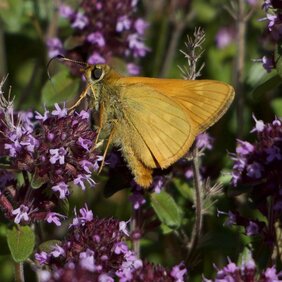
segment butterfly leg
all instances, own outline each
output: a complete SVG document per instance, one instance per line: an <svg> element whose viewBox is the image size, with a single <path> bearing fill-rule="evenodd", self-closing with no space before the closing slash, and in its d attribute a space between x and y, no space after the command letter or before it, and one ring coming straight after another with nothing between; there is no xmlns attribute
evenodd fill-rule
<svg viewBox="0 0 282 282"><path fill-rule="evenodd" d="M109 136L108 139L105 150L103 154L103 158L99 169L98 174L102 171L105 161L105 160L107 153L108 150L113 138L113 136L115 132L115 127L113 127Z"/></svg>
<svg viewBox="0 0 282 282"><path fill-rule="evenodd" d="M73 106L68 109L70 111L77 107L86 96L88 92L90 87L91 87L91 84L87 85L87 86L80 95L78 100L77 101Z"/></svg>
<svg viewBox="0 0 282 282"><path fill-rule="evenodd" d="M97 143L99 139L100 134L104 124L105 124L104 115L104 107L103 103L101 103L99 112L99 122L98 126L97 135L95 139L94 148L95 148Z"/></svg>

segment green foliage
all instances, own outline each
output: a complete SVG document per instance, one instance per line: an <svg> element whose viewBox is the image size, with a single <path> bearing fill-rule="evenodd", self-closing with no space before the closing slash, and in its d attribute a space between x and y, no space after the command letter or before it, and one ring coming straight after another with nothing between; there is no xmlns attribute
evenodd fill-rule
<svg viewBox="0 0 282 282"><path fill-rule="evenodd" d="M259 119L270 121L276 116L282 116L281 80L282 72L281 46L277 46L275 53L277 70L267 73L260 62L253 61L265 55L260 44L265 23L257 20L264 16L259 5L254 9L246 23L246 35L242 93L237 93L233 104L221 121L210 129L211 134L215 139L214 148L201 159L202 185L208 179L213 183L222 183L224 187L223 195L206 200L203 207L203 227L191 266L190 281L201 281L203 272L207 278L214 274L213 262L220 266L224 265L228 256L235 262L247 257L250 246L256 248L256 239L243 235L245 230L223 226L224 220L216 215L218 209L227 212L238 207L246 216L267 224L267 219L243 196L251 190L249 185L233 188L231 182L232 162L227 152L234 152L237 138L244 140L254 138L248 134L254 125L252 113ZM79 45L84 38L71 35L73 31L66 19L57 19L57 1L13 0L0 0L0 78L9 73L5 93L9 92L8 86L12 86L11 95L15 97L16 108L20 110L34 110L41 111L43 105L52 108L55 103L70 103L79 95L84 83L81 77L73 77L68 68L58 61L54 61L47 70L48 61L46 41L49 37L65 37L64 48L69 49ZM142 76L156 77L163 76L181 78L178 66L187 65L187 61L179 50L185 50L186 35L192 35L195 27L202 27L207 34L199 64L205 63L200 79L215 79L229 83L238 88L235 84L238 74L236 67L237 60L242 54L238 54L238 43L235 39L231 44L219 49L216 43L216 36L223 26L236 29L237 23L224 8L230 1L223 0L170 1L173 2L189 2L187 10L180 8L172 15L170 10L174 4L161 6L165 1L140 1L140 14L151 23L146 35L147 43L151 50L149 55L136 63L141 66ZM187 258L183 246L191 236L195 221L195 190L193 181L189 181L184 177L185 171L181 170L181 176L169 178L169 184L166 190L158 194L145 191L146 203L141 209L146 216L137 213L142 220L141 230L144 234L140 241L141 249L141 257L165 265L174 265ZM89 189L85 192L75 190L69 200L63 200L56 210L65 215L72 214L75 207L80 208L86 200L89 208L100 218L113 216L125 221L132 217L131 204L128 198L130 191L129 171L124 164L124 172L113 175L106 168L100 176L95 175L96 186L94 190ZM22 262L27 260L34 250L35 242L35 235L44 235L38 250L49 252L55 245L59 244L68 230L66 224L55 230L48 226L36 226L35 231L28 226L19 226L7 231L7 219L1 216L0 235L0 281L12 281L12 263L9 259L9 249L14 262ZM271 255L266 246L259 246L254 254L260 266L264 267ZM49 180L36 175L28 175L34 192ZM122 58L114 59L109 63L125 73L125 62ZM167 72L163 71L164 64L169 56L173 56ZM16 177L19 185L24 186L25 182L22 173ZM182 23L184 26L176 42L174 37ZM243 124L237 124L238 111L243 117ZM236 104L241 96L243 103L240 109ZM77 6L77 1L69 0L64 2ZM174 51L168 48L175 43ZM51 79L46 75L49 71ZM243 126L243 132L238 133Z"/></svg>
<svg viewBox="0 0 282 282"><path fill-rule="evenodd" d="M173 229L177 229L180 226L181 222L181 213L179 208L173 198L167 193L163 191L159 193L155 193L151 194L151 202L152 206L161 222Z"/></svg>
<svg viewBox="0 0 282 282"><path fill-rule="evenodd" d="M7 230L7 240L9 248L11 252L11 254L15 262L22 262L26 260L32 253L34 248L35 242L35 235L32 229L28 226L16 226L11 230Z"/></svg>
<svg viewBox="0 0 282 282"><path fill-rule="evenodd" d="M79 87L80 80L79 79L75 79L71 77L69 72L68 69L64 68L52 77L52 79L46 82L42 89L42 102L47 106L51 106L55 104L56 103L61 103L65 101L69 101L75 97L75 95L77 95Z"/></svg>

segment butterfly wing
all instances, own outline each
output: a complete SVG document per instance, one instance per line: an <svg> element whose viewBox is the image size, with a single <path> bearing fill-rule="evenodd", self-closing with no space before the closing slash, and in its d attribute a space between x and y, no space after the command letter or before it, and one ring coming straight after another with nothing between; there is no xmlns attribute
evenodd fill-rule
<svg viewBox="0 0 282 282"><path fill-rule="evenodd" d="M126 105L123 110L128 130L131 140L130 145L139 160L150 168L154 168L158 167L165 168L177 160L185 154L194 141L195 135L189 117L184 108L180 105L151 87L143 84L131 84L121 88L121 97L123 101L122 105Z"/></svg>
<svg viewBox="0 0 282 282"><path fill-rule="evenodd" d="M234 91L233 87L225 83L213 80L191 80L169 79L161 79L141 77L126 77L121 79L122 83L131 84L138 84L140 83L150 87L165 96L170 98L174 101L183 106L186 111L198 134L204 131L221 118L221 117L227 110L234 98Z"/></svg>

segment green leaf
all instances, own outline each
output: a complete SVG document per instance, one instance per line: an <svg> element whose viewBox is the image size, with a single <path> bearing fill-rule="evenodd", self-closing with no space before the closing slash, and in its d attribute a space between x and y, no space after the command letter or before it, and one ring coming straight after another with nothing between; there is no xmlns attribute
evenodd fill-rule
<svg viewBox="0 0 282 282"><path fill-rule="evenodd" d="M47 241L46 241L40 244L38 248L39 248L40 251L44 251L48 253L52 251L53 251L54 247L57 245L61 245L61 241L59 240L49 240Z"/></svg>
<svg viewBox="0 0 282 282"><path fill-rule="evenodd" d="M161 226L162 234L166 235L171 233L172 231L173 233L173 229L172 229L166 225L165 224L161 224Z"/></svg>
<svg viewBox="0 0 282 282"><path fill-rule="evenodd" d="M48 178L46 177L41 177L35 173L32 175L30 175L31 182L31 186L33 189L37 189L41 187L41 186L47 182L48 182Z"/></svg>
<svg viewBox="0 0 282 282"><path fill-rule="evenodd" d="M183 197L188 200L192 202L194 197L194 193L193 189L189 186L188 181L183 181L183 180L178 178L174 178L173 181L173 183L176 188Z"/></svg>
<svg viewBox="0 0 282 282"><path fill-rule="evenodd" d="M2 0L0 4L0 23L2 19L6 29L10 32L16 32L20 30L22 23L22 16L23 12L24 4L23 0Z"/></svg>
<svg viewBox="0 0 282 282"><path fill-rule="evenodd" d="M9 248L11 252L11 254L15 262L22 262L26 260L31 254L33 251L35 243L35 236L33 230L28 226L17 226L12 229L7 231L7 240Z"/></svg>
<svg viewBox="0 0 282 282"><path fill-rule="evenodd" d="M58 208L59 213L66 215L68 215L70 206L68 199L62 199L64 200L60 200L59 205L59 210Z"/></svg>
<svg viewBox="0 0 282 282"><path fill-rule="evenodd" d="M214 6L207 2L203 1L204 2L198 1L193 1L193 12L197 14L197 19L201 22L205 22L205 23L209 22L214 19L216 15L216 11L215 6Z"/></svg>
<svg viewBox="0 0 282 282"><path fill-rule="evenodd" d="M255 100L256 99L261 96L265 94L269 91L275 88L280 84L282 83L282 80L280 76L274 71L272 71L272 76L268 79L260 84L260 85L255 88L252 94ZM265 80L264 76L261 80Z"/></svg>
<svg viewBox="0 0 282 282"><path fill-rule="evenodd" d="M169 227L173 229L175 229L179 227L181 223L181 212L173 198L167 193L163 191L160 193L153 193L151 196L151 200L152 206L161 222L165 224Z"/></svg>
<svg viewBox="0 0 282 282"><path fill-rule="evenodd" d="M42 101L46 106L50 106L54 104L54 103L58 103L70 100L75 97L75 96L78 92L80 79L76 79L71 77L68 70L65 68L56 74L52 77L51 81L47 81L42 90Z"/></svg>
<svg viewBox="0 0 282 282"><path fill-rule="evenodd" d="M276 48L274 54L275 65L277 72L280 77L282 77L282 46L278 44L277 43Z"/></svg>
<svg viewBox="0 0 282 282"><path fill-rule="evenodd" d="M271 102L271 106L276 116L280 116L278 117L282 116L282 98L275 98L277 99L273 99Z"/></svg>

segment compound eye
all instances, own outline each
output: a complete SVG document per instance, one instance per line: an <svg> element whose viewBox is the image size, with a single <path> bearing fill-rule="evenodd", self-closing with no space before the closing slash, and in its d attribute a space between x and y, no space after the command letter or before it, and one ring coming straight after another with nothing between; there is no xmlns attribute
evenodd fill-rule
<svg viewBox="0 0 282 282"><path fill-rule="evenodd" d="M97 80L101 77L103 72L101 68L99 68L95 67L91 72L91 77L93 80Z"/></svg>

